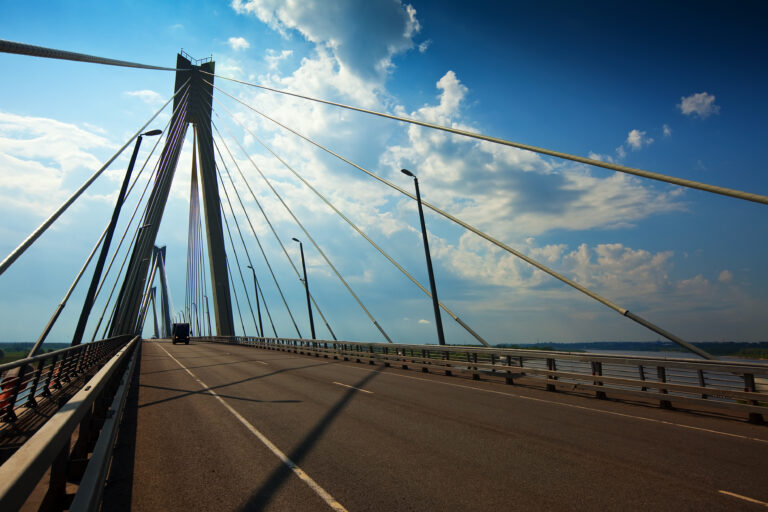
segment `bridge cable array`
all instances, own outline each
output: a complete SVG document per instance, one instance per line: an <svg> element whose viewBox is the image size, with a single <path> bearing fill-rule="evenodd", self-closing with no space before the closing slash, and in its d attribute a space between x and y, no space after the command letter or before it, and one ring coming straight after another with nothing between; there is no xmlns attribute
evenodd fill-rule
<svg viewBox="0 0 768 512"><path fill-rule="evenodd" d="M212 125L215 130L231 161L234 165L260 211L281 249L285 257L299 280L301 281L302 277L296 265L293 261L288 253L286 248L276 231L273 225L257 197L254 193L243 172L215 124ZM336 336L320 307L316 301L314 296L310 291L310 298L316 310L321 317L333 340L337 340ZM232 187L237 195L241 205L243 204L236 187L228 170L225 166ZM239 142L231 133L227 127L227 130L238 145L242 148ZM250 225L251 223L244 206L242 207ZM215 110L214 114L219 117ZM247 151L243 150L247 156ZM215 138L213 143L216 144Z"/></svg>
<svg viewBox="0 0 768 512"><path fill-rule="evenodd" d="M243 236L230 198L225 186L221 172L217 165L216 170L219 183L219 190L224 191L227 204L231 213L233 222L236 228L250 266L254 267ZM227 219L226 213L222 207L222 214L226 224L231 246L238 266L244 290L248 299L249 307L251 307L251 313L256 330L259 336L263 336L263 326L259 326L254 315L248 294L248 287L245 283L245 279L242 274L242 270L237 255L237 251L231 233ZM300 339L301 334L279 284L266 255L257 236L254 231L254 236L261 251L262 255L285 306L289 316ZM264 296L262 291L261 295L262 301L265 305L275 337L277 337L276 330ZM261 291L257 280L255 293Z"/></svg>
<svg viewBox="0 0 768 512"><path fill-rule="evenodd" d="M234 191L237 195L258 246L283 302L290 318L297 332L300 339L301 337L300 332L284 294L262 245L244 206L236 189ZM224 187L224 182L219 167L215 163L215 158L212 158L216 169L218 180L221 184L219 188L223 190L232 215L233 220L245 247L244 239L231 202L229 195ZM253 318L253 311L247 286L245 284L235 247L231 240L232 247L236 260L238 271L240 274L247 300ZM215 140L210 132L209 134L217 152L219 152L220 160L224 163ZM221 212L224 217L227 228L229 232L229 224L226 220L226 214L220 201ZM253 265L246 248L246 253L248 257L249 264ZM271 323L272 321L271 315L268 315ZM254 316L254 325L258 324L257 323ZM260 296L264 299L263 292ZM274 323L272 326L274 332ZM264 300L265 305L267 300ZM259 331L257 326L257 332Z"/></svg>
<svg viewBox="0 0 768 512"><path fill-rule="evenodd" d="M239 268L239 262L229 223L225 212L222 205L220 205L220 210L224 221L231 247ZM257 280L256 288L257 286L257 291L260 295L273 331L274 337L277 338L278 336L273 320L262 290L260 285ZM248 260L250 265L253 266L243 236L238 226L238 231ZM254 316L253 320L259 337L264 337L262 325L260 329ZM241 272L241 278L244 290L247 292L247 287ZM221 179L219 170L219 180ZM251 309L252 316L253 318L253 313ZM233 219L234 218L234 211L233 214Z"/></svg>
<svg viewBox="0 0 768 512"><path fill-rule="evenodd" d="M166 136L166 142L158 166L158 172L140 224L141 228L134 243L126 272L114 307L109 330L109 335L138 332L139 327L138 320L143 319L140 309L151 286L151 280L147 280L148 274L149 258L152 254L154 241L161 222L162 216L175 172L176 165L187 130L186 118L189 106L189 95L181 105L171 130ZM152 278L156 269L152 261Z"/></svg>
<svg viewBox="0 0 768 512"><path fill-rule="evenodd" d="M15 249L0 263L0 276L15 262L17 258L27 250L82 194L117 158L133 140L145 131L146 127L150 124L181 91L183 87L177 91L163 105L133 136L129 138L105 164L98 170L47 219L34 231Z"/></svg>
<svg viewBox="0 0 768 512"><path fill-rule="evenodd" d="M282 94L372 115L434 129L489 142L594 166L600 167L628 174L722 195L764 204L768 204L768 196L712 185L653 172L556 151L485 135L408 118L361 108L290 92L207 72L201 71L206 74L234 82ZM214 86L218 90L230 96L219 88Z"/></svg>
<svg viewBox="0 0 768 512"><path fill-rule="evenodd" d="M544 265L478 229L422 199L422 204L455 223L474 233L526 262L557 279L641 325L666 338L707 359L713 359L711 355L679 337L618 305ZM331 150L317 142L305 136L270 117L211 83L206 82L217 90L251 110L350 165L392 188L415 200L415 196L409 192ZM468 132L457 132L452 129L415 121L414 124L419 124L429 127L480 138ZM398 120L409 121L408 119L382 114L383 117L395 118ZM502 143L500 139L487 138L483 140ZM345 105L317 100L321 102L341 106ZM351 108L355 110L366 111L362 109ZM371 111L370 113L379 114Z"/></svg>
<svg viewBox="0 0 768 512"><path fill-rule="evenodd" d="M132 215L108 266L101 283L96 293L98 295L106 281L107 276L128 232L129 228L132 224L141 203L149 188L160 169L161 162L158 161L149 179L146 184ZM121 265L107 299L98 322L94 330L91 341L95 340L100 326L104 318L105 314L115 290L119 282L119 277L122 273L131 251L127 250L124 256ZM182 107L186 105L189 90L187 89L181 100L173 112L171 117L166 124L164 128L164 133L168 133L169 126L173 119L177 119L177 123L171 128L171 133L176 133L179 125L177 115ZM132 238L127 247L133 247L139 235L140 223L133 232ZM101 338L105 338L114 315L115 303ZM162 138L158 138L155 142L150 156L154 153ZM146 217L147 212L149 205L145 203L145 207L140 218ZM148 159L142 167L142 171L147 163Z"/></svg>
<svg viewBox="0 0 768 512"><path fill-rule="evenodd" d="M293 325L299 338L302 338L300 330L289 306L279 282L260 239L257 234L238 191L233 185L233 191L237 198L267 267ZM223 191L232 216L233 222L238 232L244 247L246 246L234 208L228 192L218 164L216 167L217 176L220 184L219 189ZM215 139L211 134L215 150L219 154L219 158L229 176L229 171L222 157ZM254 268L246 247L246 254L249 264ZM248 287L243 283L244 288L247 296ZM232 243L233 251L237 258L237 253ZM240 270L239 262L238 264L238 270ZM253 323L256 324L255 318ZM222 211L225 216L226 213Z"/></svg>
<svg viewBox="0 0 768 512"><path fill-rule="evenodd" d="M269 188L313 245L318 252L358 304L372 322L379 330L385 339L390 343L392 343L391 339L365 306L360 299L327 256L295 214L279 194L270 181L248 155L248 158Z"/></svg>
<svg viewBox="0 0 768 512"><path fill-rule="evenodd" d="M370 244L376 249L393 265L404 275L409 279L424 293L431 299L432 294L416 279L354 223L335 206L322 194L282 158L278 155L253 132L237 119L230 110L223 105L222 106L236 123L247 132L276 158L308 188ZM488 347L491 346L487 341L463 321L451 310L442 301L438 301L440 307L470 334L482 344ZM230 130L229 135L234 138ZM220 116L216 113L217 118Z"/></svg>
<svg viewBox="0 0 768 512"><path fill-rule="evenodd" d="M48 336L66 305L68 301L85 272L97 250L101 245L107 233L109 227L107 225L92 249L74 280L62 299L30 351L29 357L35 355ZM109 274L113 262L119 251L126 234L140 205L148 186L152 179L153 171L150 175L131 217L126 226L120 242L114 251L108 267L101 279L99 287L96 290L93 298L94 302L98 298L99 293ZM131 183L125 194L123 202L127 201L142 175L159 142L158 138L142 166L133 178ZM97 326L91 341L95 338Z"/></svg>

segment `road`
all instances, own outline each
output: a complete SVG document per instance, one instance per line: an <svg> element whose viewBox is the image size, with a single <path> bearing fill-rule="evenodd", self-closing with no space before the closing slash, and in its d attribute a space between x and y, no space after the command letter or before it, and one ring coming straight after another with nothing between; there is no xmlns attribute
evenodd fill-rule
<svg viewBox="0 0 768 512"><path fill-rule="evenodd" d="M104 510L213 510L367 510L764 510L768 501L768 426L507 385L231 345L194 344L177 346L166 342L143 343L138 392L129 403L106 493Z"/></svg>

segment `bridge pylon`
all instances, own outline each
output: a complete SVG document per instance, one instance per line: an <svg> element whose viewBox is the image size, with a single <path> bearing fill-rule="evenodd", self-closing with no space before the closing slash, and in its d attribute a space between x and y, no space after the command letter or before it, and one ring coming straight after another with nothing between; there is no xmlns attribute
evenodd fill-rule
<svg viewBox="0 0 768 512"><path fill-rule="evenodd" d="M177 95L174 101L174 113L160 159L159 168L149 200L149 205L136 239L110 328L110 336L132 332L136 329L143 295L145 291L153 248L189 123L195 125L197 136L197 147L193 149L199 157L209 265L216 333L221 336L235 336L232 306L220 209L220 204L211 125L212 101L215 63L211 60L193 62L184 52L177 55L175 90L179 90L188 82L188 92Z"/></svg>

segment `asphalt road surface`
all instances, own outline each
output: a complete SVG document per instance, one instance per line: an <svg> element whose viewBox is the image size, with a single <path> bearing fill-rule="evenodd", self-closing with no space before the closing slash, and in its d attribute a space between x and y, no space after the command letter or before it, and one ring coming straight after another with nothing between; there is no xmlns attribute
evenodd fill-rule
<svg viewBox="0 0 768 512"><path fill-rule="evenodd" d="M178 511L277 510L305 511L510 510L765 510L768 505L768 426L507 385L231 345L195 344L175 345L165 342L143 343L138 391L129 402L106 492L104 510Z"/></svg>

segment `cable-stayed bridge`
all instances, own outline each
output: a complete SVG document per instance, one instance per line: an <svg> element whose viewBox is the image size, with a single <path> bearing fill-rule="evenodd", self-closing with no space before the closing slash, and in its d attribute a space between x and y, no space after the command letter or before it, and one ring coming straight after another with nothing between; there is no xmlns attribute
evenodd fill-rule
<svg viewBox="0 0 768 512"><path fill-rule="evenodd" d="M172 69L1 41L0 50L25 55L174 72L174 94L102 167L0 263L2 276L132 144L134 150L110 220L58 306L43 328L27 360L3 365L4 462L0 470L3 509L133 508L138 510L221 509L473 509L529 507L552 509L639 508L730 508L768 503L764 478L768 440L763 423L768 369L765 364L719 361L700 348L425 200L419 196L417 169L405 170L417 186L412 193L231 94L225 86L230 82L400 122L752 202L768 204L766 196L701 183L275 89L218 75L211 59L196 60L182 51ZM233 112L234 105L250 110L262 119L430 210L637 324L695 353L694 360L498 349L437 297L423 215L421 219L430 283L424 285L335 204ZM408 345L396 343L296 212L230 128L240 128L432 301L440 345ZM175 176L190 127L192 131L185 296L168 286L166 250L157 238ZM356 305L381 338L374 341L348 340L336 332L312 290L303 259L303 245L311 246ZM40 351L77 285L84 287L91 280L69 348L47 354ZM274 258L285 258L306 291L306 310L291 305L283 290L286 277L275 271ZM296 226L296 236L278 232L256 189L266 190ZM443 345L442 311L478 344L472 347ZM174 321L191 324L192 346L168 344ZM301 244L301 265L289 257L288 240ZM155 142L147 157L137 158L143 138ZM151 317L156 343L140 339ZM280 250L270 255L263 237L273 238ZM310 332L300 330L298 316L309 316ZM171 112L164 127L155 127L162 112Z"/></svg>

